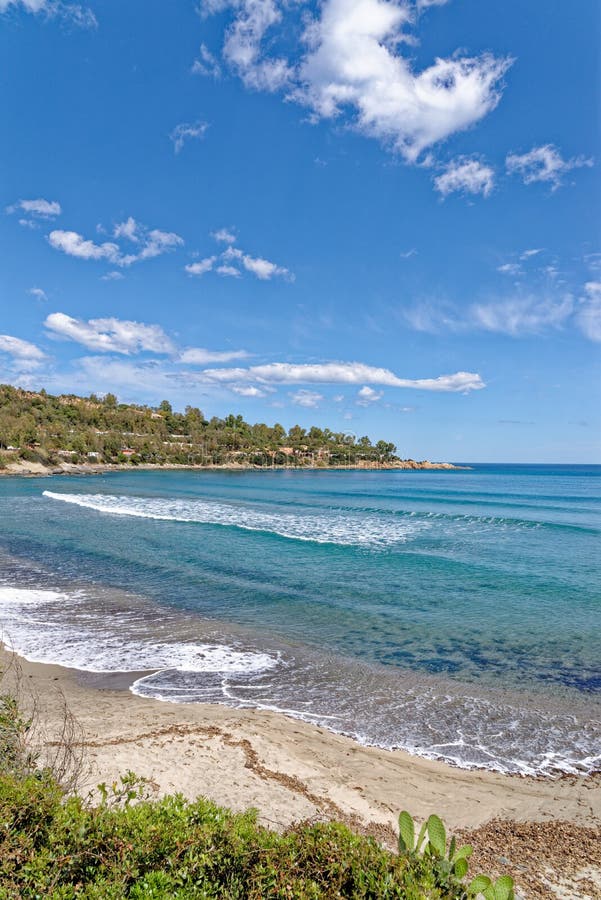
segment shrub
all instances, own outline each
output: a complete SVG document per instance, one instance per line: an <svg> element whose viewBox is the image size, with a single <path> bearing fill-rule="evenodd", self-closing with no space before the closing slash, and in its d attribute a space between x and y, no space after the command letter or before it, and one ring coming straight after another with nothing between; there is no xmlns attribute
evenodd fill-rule
<svg viewBox="0 0 601 900"><path fill-rule="evenodd" d="M452 876L443 876L427 857L412 859L390 853L370 838L360 837L339 823L301 824L279 835L256 824L256 813L234 814L202 798L190 803L178 794L155 801L140 798L144 785L128 774L121 783L105 790L103 803L93 808L78 797L64 798L52 777L31 774L21 779L6 773L0 779L0 892L1 897L176 898L234 898L248 900L267 898L357 898L419 900L459 900L465 896L463 886Z"/></svg>

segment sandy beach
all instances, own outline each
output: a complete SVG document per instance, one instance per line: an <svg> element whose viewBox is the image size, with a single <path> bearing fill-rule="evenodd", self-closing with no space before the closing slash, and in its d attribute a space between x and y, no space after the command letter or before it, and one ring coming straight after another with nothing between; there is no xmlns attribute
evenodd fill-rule
<svg viewBox="0 0 601 900"><path fill-rule="evenodd" d="M65 703L82 728L84 762L79 789L86 792L102 781L111 782L129 769L148 779L155 795L178 791L191 798L202 795L235 810L257 807L264 825L280 829L301 819L336 818L393 846L398 812L405 807L420 820L435 810L453 831L460 830L474 843L486 867L512 874L522 884L523 896L595 897L601 890L601 781L598 776L583 778L568 776L555 780L505 776L485 771L468 771L396 751L364 747L351 740L276 713L234 709L208 704L174 704L136 697L126 689L133 676L93 676L56 666L42 665L19 659L21 693L25 699L35 697L40 711L40 739L51 747L61 724ZM2 650L2 663L9 684L16 670L10 654Z"/></svg>

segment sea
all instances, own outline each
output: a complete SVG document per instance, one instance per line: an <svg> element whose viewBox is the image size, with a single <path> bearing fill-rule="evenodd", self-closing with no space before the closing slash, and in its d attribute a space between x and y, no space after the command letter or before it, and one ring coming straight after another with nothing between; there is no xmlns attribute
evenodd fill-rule
<svg viewBox="0 0 601 900"><path fill-rule="evenodd" d="M143 697L180 703L205 702L280 712L381 748L396 748L463 767L544 776L599 771L601 759L601 466L464 464L470 469L449 471L272 470L262 471L116 471L104 475L0 479L0 634L3 641L29 660L63 665L87 673L130 673L131 692Z"/></svg>

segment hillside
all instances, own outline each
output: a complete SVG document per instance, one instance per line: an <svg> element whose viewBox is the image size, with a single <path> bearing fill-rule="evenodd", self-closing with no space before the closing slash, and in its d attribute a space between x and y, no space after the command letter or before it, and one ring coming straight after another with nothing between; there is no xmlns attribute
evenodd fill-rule
<svg viewBox="0 0 601 900"><path fill-rule="evenodd" d="M114 395L81 397L70 395L53 396L43 391L38 393L0 384L0 468L13 467L19 460L48 468L65 464L114 464L212 466L235 465L259 467L289 466L298 467L356 466L363 467L429 467L433 464L400 461L394 444L380 439L374 445L367 435L358 439L351 435L314 427L306 429L296 425L286 431L281 425L249 424L239 414L207 420L199 408L188 406L183 413L175 412L168 401L162 401L157 408L119 403Z"/></svg>

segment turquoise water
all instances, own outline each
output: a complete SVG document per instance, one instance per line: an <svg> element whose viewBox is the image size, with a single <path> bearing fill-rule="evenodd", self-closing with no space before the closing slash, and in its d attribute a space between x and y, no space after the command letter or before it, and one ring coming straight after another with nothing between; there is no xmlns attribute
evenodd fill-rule
<svg viewBox="0 0 601 900"><path fill-rule="evenodd" d="M0 619L7 639L26 657L97 672L140 671L132 689L142 695L186 702L201 700L280 710L372 743L464 764L520 772L590 771L601 766L601 553L601 467L478 466L468 471L442 472L277 471L265 472L118 472L96 477L7 478L0 481Z"/></svg>

